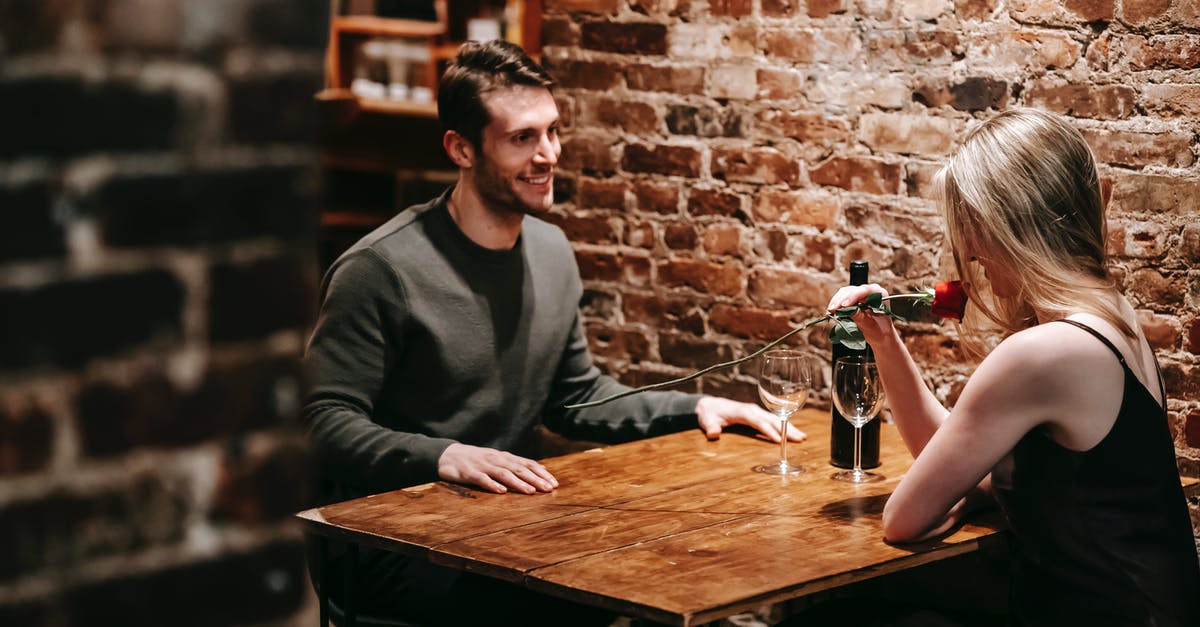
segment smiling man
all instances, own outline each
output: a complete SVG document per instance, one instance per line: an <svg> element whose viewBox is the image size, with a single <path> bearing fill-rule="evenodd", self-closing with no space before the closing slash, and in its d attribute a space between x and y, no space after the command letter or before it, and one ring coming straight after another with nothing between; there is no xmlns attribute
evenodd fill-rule
<svg viewBox="0 0 1200 627"><path fill-rule="evenodd" d="M496 492L552 492L558 481L535 460L538 424L570 437L614 443L698 426L710 439L732 424L746 424L779 441L775 417L756 406L719 398L671 392L647 393L591 409L567 411L562 407L606 396L626 389L594 367L578 315L582 286L570 244L559 229L538 218L552 207L554 168L560 155L559 118L550 76L517 46L497 41L465 44L441 79L438 101L444 149L459 169L459 181L437 199L404 210L349 249L331 267L322 286L323 303L306 355L312 381L303 416L322 459L323 476L339 487L326 498L349 498L441 479ZM363 559L360 597L367 610L432 624L506 624L505 611L518 612L520 624L567 624L549 599L530 601L512 589L395 555L368 552ZM490 590L488 603L462 602Z"/></svg>

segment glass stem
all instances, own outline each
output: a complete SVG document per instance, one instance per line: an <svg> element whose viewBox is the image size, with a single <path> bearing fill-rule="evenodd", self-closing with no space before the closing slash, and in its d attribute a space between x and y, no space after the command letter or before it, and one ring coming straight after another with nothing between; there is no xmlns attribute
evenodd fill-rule
<svg viewBox="0 0 1200 627"><path fill-rule="evenodd" d="M781 427L780 431L781 435L780 467L787 467L787 433L788 421L786 416L781 418Z"/></svg>
<svg viewBox="0 0 1200 627"><path fill-rule="evenodd" d="M856 476L862 474L861 461L861 436L862 428L859 426L855 426L854 431L854 469L853 471Z"/></svg>

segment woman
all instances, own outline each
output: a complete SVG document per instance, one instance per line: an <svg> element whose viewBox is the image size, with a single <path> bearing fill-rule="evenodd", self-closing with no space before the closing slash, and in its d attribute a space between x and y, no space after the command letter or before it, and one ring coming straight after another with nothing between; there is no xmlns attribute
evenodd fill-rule
<svg viewBox="0 0 1200 627"><path fill-rule="evenodd" d="M1009 335L985 357L949 413L928 389L889 318L861 311L855 318L874 352L896 424L916 460L883 510L885 534L891 542L915 541L946 531L980 498L992 492L1006 513L1016 540L1012 580L1012 620L1019 624L1200 625L1200 568L1165 413L1164 391L1154 354L1141 332L1133 309L1109 275L1105 253L1105 219L1094 159L1080 133L1058 116L1028 108L1003 112L972 131L939 175L940 198L956 263L973 307ZM880 286L842 287L829 302L830 310L857 303Z"/></svg>

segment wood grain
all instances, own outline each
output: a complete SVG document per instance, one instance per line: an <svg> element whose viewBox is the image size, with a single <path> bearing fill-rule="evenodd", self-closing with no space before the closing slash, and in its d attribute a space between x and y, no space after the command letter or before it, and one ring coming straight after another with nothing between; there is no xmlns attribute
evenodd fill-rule
<svg viewBox="0 0 1200 627"><path fill-rule="evenodd" d="M729 434L710 442L697 430L542 460L561 484L552 494L498 495L440 482L332 505L298 514L312 532L424 557L433 562L527 585L531 589L682 627L718 619L758 604L792 598L971 551L1003 526L999 516L966 525L946 537L918 545L892 546L882 541L881 513L884 503L912 461L893 426L884 426L879 483L856 485L830 480L835 468L828 465L829 413L806 409L793 422L810 435L806 442L789 445L789 458L807 469L797 477L775 477L751 472L751 466L778 460L778 445L752 436Z"/></svg>

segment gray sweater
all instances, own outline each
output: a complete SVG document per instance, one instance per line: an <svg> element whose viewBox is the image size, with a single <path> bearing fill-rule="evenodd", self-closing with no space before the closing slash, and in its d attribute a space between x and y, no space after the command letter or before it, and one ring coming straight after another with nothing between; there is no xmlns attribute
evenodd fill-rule
<svg viewBox="0 0 1200 627"><path fill-rule="evenodd" d="M582 286L569 242L558 228L533 217L524 217L521 235L513 250L495 251L477 245L461 232L447 211L448 191L436 200L406 209L354 245L331 266L322 285L322 307L305 355L310 385L303 417L322 457L326 476L342 484L349 495L378 492L436 480L437 461L447 446L456 441L530 456L537 422L569 437L612 443L694 427L697 396L673 392L645 393L586 410L564 411L563 405L601 398L628 388L601 374L593 364L578 315Z"/></svg>

